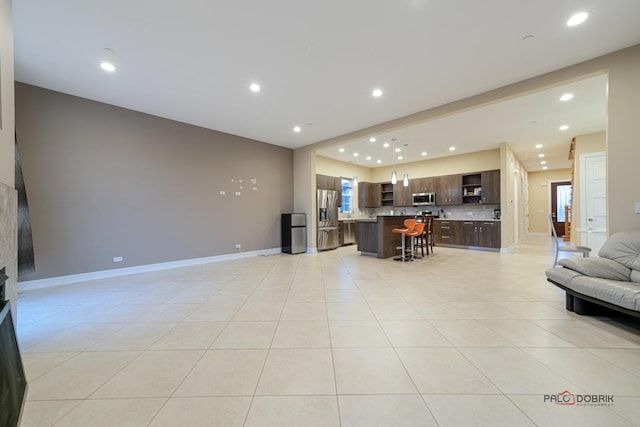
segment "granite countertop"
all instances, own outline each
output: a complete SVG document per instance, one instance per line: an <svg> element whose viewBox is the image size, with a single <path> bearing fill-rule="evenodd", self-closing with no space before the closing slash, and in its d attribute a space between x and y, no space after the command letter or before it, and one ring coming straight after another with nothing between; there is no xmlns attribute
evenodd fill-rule
<svg viewBox="0 0 640 427"><path fill-rule="evenodd" d="M467 218L435 218L436 221L446 220L447 221L476 221L495 222L499 222L502 220L498 219L487 219Z"/></svg>

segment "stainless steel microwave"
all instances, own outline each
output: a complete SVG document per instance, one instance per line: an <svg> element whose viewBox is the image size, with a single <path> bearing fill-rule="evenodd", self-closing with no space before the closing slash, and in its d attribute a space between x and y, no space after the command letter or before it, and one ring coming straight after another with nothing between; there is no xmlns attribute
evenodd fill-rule
<svg viewBox="0 0 640 427"><path fill-rule="evenodd" d="M430 192L426 193L412 193L412 202L413 206L417 206L436 205L436 196L435 192Z"/></svg>

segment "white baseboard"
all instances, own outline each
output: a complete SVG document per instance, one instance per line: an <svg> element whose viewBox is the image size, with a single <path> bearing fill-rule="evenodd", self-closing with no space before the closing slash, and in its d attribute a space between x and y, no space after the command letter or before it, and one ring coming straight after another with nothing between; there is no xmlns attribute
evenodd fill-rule
<svg viewBox="0 0 640 427"><path fill-rule="evenodd" d="M515 249L516 245L517 244L513 244L507 247L501 247L500 249L500 253L510 253Z"/></svg>
<svg viewBox="0 0 640 427"><path fill-rule="evenodd" d="M184 260L122 268L85 273L34 280L22 282L18 282L18 292L25 292L86 281L116 277L134 274L157 271L181 267L191 266L224 261L240 259L259 256L266 256L270 255L281 254L281 248L272 248L263 250L244 252Z"/></svg>

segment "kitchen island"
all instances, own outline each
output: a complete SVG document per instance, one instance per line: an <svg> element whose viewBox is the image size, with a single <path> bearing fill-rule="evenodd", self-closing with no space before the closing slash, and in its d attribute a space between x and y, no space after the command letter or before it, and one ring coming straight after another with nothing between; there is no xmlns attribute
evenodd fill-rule
<svg viewBox="0 0 640 427"><path fill-rule="evenodd" d="M434 222L433 237L436 246L499 252L501 245L501 221L492 219L477 219L471 220L455 218L436 218ZM413 216L380 216L376 218L356 220L357 224L357 249L363 255L374 256L382 259L400 255L400 250L396 248L401 244L400 235L392 232L393 228L402 228L405 219L414 218Z"/></svg>
<svg viewBox="0 0 640 427"><path fill-rule="evenodd" d="M396 249L401 243L401 235L391 232L395 228L399 228L403 227L404 220L408 218L414 218L411 216L389 216L379 216L374 219L361 219L357 220L357 249L362 255L375 256L381 259L399 255L400 251Z"/></svg>

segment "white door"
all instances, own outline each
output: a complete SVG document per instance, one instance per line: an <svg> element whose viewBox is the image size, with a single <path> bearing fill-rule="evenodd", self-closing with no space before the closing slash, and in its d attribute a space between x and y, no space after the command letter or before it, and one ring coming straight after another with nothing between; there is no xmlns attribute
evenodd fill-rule
<svg viewBox="0 0 640 427"><path fill-rule="evenodd" d="M582 204L582 220L581 228L586 231L586 240L582 243L592 249L591 256L597 256L599 250L606 240L606 153L589 153L581 156L581 184L582 192L581 196Z"/></svg>

